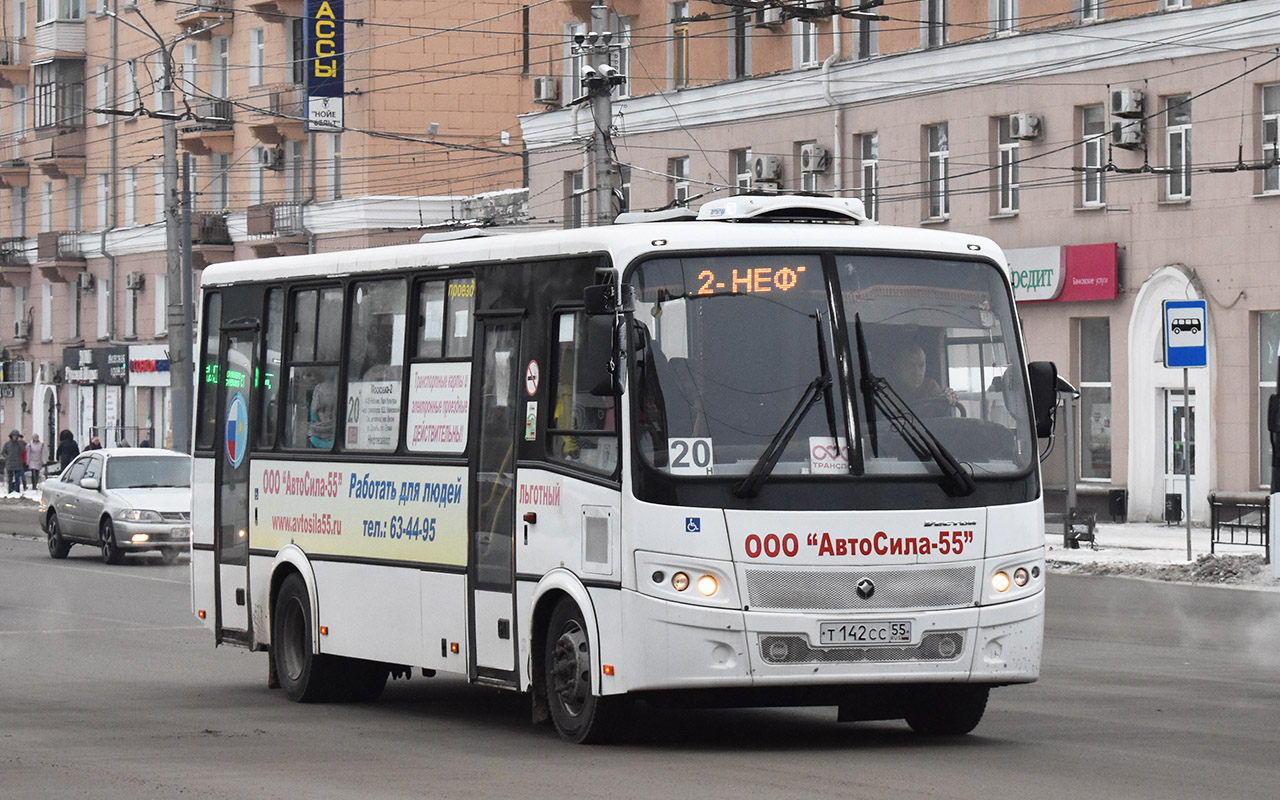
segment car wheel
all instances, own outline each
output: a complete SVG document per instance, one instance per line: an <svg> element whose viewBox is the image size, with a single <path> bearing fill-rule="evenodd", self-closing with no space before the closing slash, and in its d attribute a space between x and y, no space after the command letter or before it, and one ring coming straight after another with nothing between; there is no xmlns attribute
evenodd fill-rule
<svg viewBox="0 0 1280 800"><path fill-rule="evenodd" d="M166 548L159 551L164 564L169 565L173 564L179 559L180 551L176 548Z"/></svg>
<svg viewBox="0 0 1280 800"><path fill-rule="evenodd" d="M55 559L64 559L68 555L71 545L62 535L56 513L50 512L47 521L47 542L49 555Z"/></svg>
<svg viewBox="0 0 1280 800"><path fill-rule="evenodd" d="M100 528L100 537L102 558L105 564L118 564L122 562L124 555L117 543L114 532L114 525L110 519L103 519Z"/></svg>
<svg viewBox="0 0 1280 800"><path fill-rule="evenodd" d="M333 658L313 653L310 598L304 580L297 573L287 576L278 589L272 613L272 637L270 649L275 665L277 678L287 697L294 702L323 702L332 698L340 670Z"/></svg>
<svg viewBox="0 0 1280 800"><path fill-rule="evenodd" d="M583 617L576 604L569 600L562 600L553 611L548 626L544 650L544 669L545 691L552 720L561 738L574 743L598 743L614 738L620 727L619 723L625 716L625 698L597 696L592 693L591 678L593 674L588 633Z"/></svg>
<svg viewBox="0 0 1280 800"><path fill-rule="evenodd" d="M905 719L909 726L918 733L929 735L956 736L967 734L976 728L983 716L989 695L989 686L953 685L949 686L922 686L912 690L912 696L908 701Z"/></svg>

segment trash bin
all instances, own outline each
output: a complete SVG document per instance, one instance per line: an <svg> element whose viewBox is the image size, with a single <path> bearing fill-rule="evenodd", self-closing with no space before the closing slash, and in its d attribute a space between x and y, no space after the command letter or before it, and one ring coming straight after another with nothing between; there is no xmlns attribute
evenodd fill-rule
<svg viewBox="0 0 1280 800"><path fill-rule="evenodd" d="M1116 523L1123 523L1127 521L1127 489L1111 489L1108 493L1108 503L1109 511L1112 521Z"/></svg>
<svg viewBox="0 0 1280 800"><path fill-rule="evenodd" d="M1183 518L1182 501L1182 495L1179 493L1165 493L1165 502L1164 521L1169 524L1175 524L1181 522Z"/></svg>

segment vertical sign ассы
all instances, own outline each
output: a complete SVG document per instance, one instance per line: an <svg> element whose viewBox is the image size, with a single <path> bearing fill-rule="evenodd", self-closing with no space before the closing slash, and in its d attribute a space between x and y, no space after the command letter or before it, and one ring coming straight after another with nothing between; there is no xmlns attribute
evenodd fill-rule
<svg viewBox="0 0 1280 800"><path fill-rule="evenodd" d="M344 0L306 0L306 30L305 34L307 89L307 129L337 131L343 128L344 62Z"/></svg>

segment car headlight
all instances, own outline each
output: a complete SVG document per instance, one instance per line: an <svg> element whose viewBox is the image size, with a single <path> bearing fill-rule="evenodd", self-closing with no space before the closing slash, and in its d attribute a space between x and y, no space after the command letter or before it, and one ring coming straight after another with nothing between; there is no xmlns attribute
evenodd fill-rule
<svg viewBox="0 0 1280 800"><path fill-rule="evenodd" d="M128 509L124 509L116 513L116 518L123 521L142 522L160 522L164 520L159 512L150 510Z"/></svg>

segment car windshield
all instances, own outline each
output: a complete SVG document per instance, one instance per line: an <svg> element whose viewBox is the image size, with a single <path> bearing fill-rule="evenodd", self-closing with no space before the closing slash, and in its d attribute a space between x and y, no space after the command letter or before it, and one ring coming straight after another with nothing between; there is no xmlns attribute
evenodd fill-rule
<svg viewBox="0 0 1280 800"><path fill-rule="evenodd" d="M107 489L119 489L170 487L190 487L191 462L187 457L178 455L166 456L124 457L110 459L107 472Z"/></svg>
<svg viewBox="0 0 1280 800"><path fill-rule="evenodd" d="M838 253L826 257L837 298L833 303L820 253L782 253L657 259L642 263L630 276L636 299L632 330L636 444L645 461L658 469L676 475L893 475L946 474L951 457L973 476L1023 473L1034 455L1011 303L997 268L988 262Z"/></svg>

